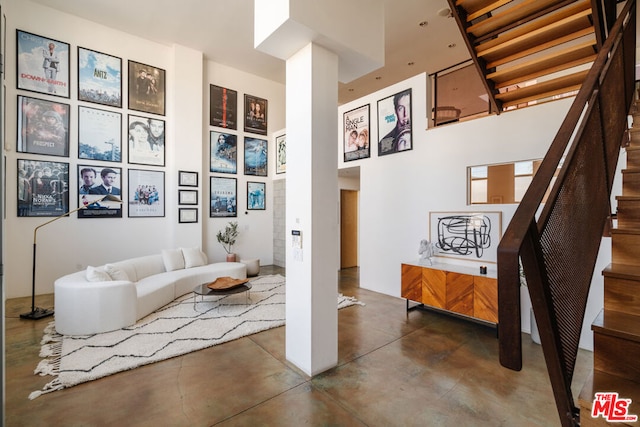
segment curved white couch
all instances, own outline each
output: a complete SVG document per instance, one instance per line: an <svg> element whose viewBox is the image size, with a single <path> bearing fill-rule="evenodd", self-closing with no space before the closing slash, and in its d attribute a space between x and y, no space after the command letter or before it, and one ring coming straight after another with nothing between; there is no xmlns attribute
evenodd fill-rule
<svg viewBox="0 0 640 427"><path fill-rule="evenodd" d="M246 278L246 265L236 262L226 262L207 264L206 255L199 251L202 257L201 261L194 261L185 255L184 264L176 257L181 250L163 251L163 254L146 256L126 260L96 268L90 267L85 270L64 276L54 282L55 314L55 326L58 333L68 335L87 335L114 330L133 325L140 319L172 301L178 297L192 291L197 285L227 276L239 279Z"/></svg>

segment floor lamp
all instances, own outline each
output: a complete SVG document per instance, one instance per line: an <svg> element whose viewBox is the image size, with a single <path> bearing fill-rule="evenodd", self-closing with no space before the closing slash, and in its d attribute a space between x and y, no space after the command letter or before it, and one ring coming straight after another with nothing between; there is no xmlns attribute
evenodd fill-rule
<svg viewBox="0 0 640 427"><path fill-rule="evenodd" d="M95 207L97 207L100 202L104 200L115 202L121 204L123 203L120 198L110 195L105 195L100 197L88 204L84 204L78 208L54 218L38 226L34 230L32 268L32 289L31 312L20 314L20 318L26 319L35 320L50 316L54 314L54 310L35 307L35 288L36 266L37 230L45 226L80 210Z"/></svg>

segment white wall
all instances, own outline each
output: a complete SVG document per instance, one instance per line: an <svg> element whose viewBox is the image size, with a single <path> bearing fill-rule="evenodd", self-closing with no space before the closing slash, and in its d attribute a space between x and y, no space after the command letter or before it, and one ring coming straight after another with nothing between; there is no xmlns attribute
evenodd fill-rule
<svg viewBox="0 0 640 427"><path fill-rule="evenodd" d="M215 234L227 221L209 218L209 131L215 129L209 126L209 83L221 85L238 91L238 111L243 111L243 97L245 93L265 98L269 101L269 131L284 128L284 86L267 80L207 61L197 61L201 53L179 46L165 46L121 32L23 0L6 4L7 24L7 71L6 128L3 149L7 166L5 237L5 277L7 298L31 295L31 265L34 228L50 218L17 217L16 188L17 159L70 162L70 210L77 206L77 118L78 104L123 113L123 163L94 163L100 166L114 166L122 168L123 200L127 197L127 170L131 168L165 171L166 202L164 218L128 218L128 208L124 206L122 218L79 219L73 214L39 230L36 294L53 293L53 282L58 277L84 268L88 265L98 265L131 257L157 253L163 249L181 246L202 246L212 262L224 260L224 251L215 239ZM127 113L157 118L153 115L127 110L127 63L129 59L166 70L166 124L166 167L131 165L127 163L126 130ZM52 97L42 94L16 90L16 28L69 43L71 60L70 98ZM16 153L17 94L71 104L69 158ZM240 256L258 258L266 265L272 261L271 235L270 178L244 177L241 158L243 134L240 123L239 136L239 173L231 176L238 178L238 218L241 234L236 248ZM122 58L123 80L123 108L114 108L77 101L77 46L98 51ZM199 194L200 212L198 225L177 223L177 173L187 168L199 172ZM246 211L246 180L267 182L267 211ZM192 75L177 63L185 60L194 67ZM193 97L190 104L177 92L186 93ZM270 165L269 176L275 174L274 167Z"/></svg>
<svg viewBox="0 0 640 427"><path fill-rule="evenodd" d="M502 114L426 130L426 75L422 74L340 107L338 113L341 120L343 112L371 103L370 133L372 150L370 158L345 163L339 158L339 167L360 166L360 232L358 245L360 249L360 286L396 297L400 297L400 263L416 259L420 240L429 238L429 211L461 211L480 210L466 204L466 170L468 166L543 158L569 108L573 98L548 103ZM377 157L377 101L408 88L412 87L413 150ZM610 244L602 244L599 264L596 268L581 344L583 348L592 348L590 324L603 304L601 268L610 256ZM517 205L485 205L480 211L502 211L502 231L505 230L515 211ZM529 333L529 297L523 293L522 316L522 330ZM342 147L342 136L338 144Z"/></svg>

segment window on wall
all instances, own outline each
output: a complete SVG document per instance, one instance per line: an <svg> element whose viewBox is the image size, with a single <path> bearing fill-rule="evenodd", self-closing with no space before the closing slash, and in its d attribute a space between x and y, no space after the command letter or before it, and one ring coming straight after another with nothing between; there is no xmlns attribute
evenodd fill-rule
<svg viewBox="0 0 640 427"><path fill-rule="evenodd" d="M541 164L541 160L526 160L507 163L488 165L480 165L468 167L468 204L502 204L519 203L522 199L532 181L535 174Z"/></svg>

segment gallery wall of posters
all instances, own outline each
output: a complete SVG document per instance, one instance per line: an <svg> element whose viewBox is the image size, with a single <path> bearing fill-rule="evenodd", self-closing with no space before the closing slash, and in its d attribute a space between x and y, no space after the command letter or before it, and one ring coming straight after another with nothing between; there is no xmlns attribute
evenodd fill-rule
<svg viewBox="0 0 640 427"><path fill-rule="evenodd" d="M121 154L122 136L121 128L122 117L122 113L82 106L78 106L78 155L79 159L99 160L103 161L118 162L122 160Z"/></svg>
<svg viewBox="0 0 640 427"><path fill-rule="evenodd" d="M122 208L120 203L108 200L100 200L106 195L111 195L121 199L122 195L121 186L122 169L115 167L105 167L94 165L81 164L77 166L78 170L78 207L85 205L86 208L78 211L78 218L98 218L111 217L122 218Z"/></svg>
<svg viewBox="0 0 640 427"><path fill-rule="evenodd" d="M157 171L129 169L128 174L128 217L165 217L165 201L164 172Z"/></svg>
<svg viewBox="0 0 640 427"><path fill-rule="evenodd" d="M210 217L237 217L237 179L212 176L210 179Z"/></svg>
<svg viewBox="0 0 640 427"><path fill-rule="evenodd" d="M165 70L159 68L129 60L128 63L128 81L129 85L128 94L129 101L128 103L129 109L160 115L165 115Z"/></svg>
<svg viewBox="0 0 640 427"><path fill-rule="evenodd" d="M344 136L344 162L370 157L370 136L369 129L370 115L369 104L344 113L344 120L343 124Z"/></svg>
<svg viewBox="0 0 640 427"><path fill-rule="evenodd" d="M244 175L264 176L264 177L268 176L267 170L268 166L268 145L266 140L254 138L246 137L244 139Z"/></svg>
<svg viewBox="0 0 640 427"><path fill-rule="evenodd" d="M154 119L133 115L128 115L128 162L134 164L140 164L158 166L165 166L165 124L164 120Z"/></svg>
<svg viewBox="0 0 640 427"><path fill-rule="evenodd" d="M70 106L66 104L22 96L18 96L18 132L17 151L27 153L69 157L69 115Z"/></svg>
<svg viewBox="0 0 640 427"><path fill-rule="evenodd" d="M411 108L412 96L411 89L407 89L394 95L378 101L378 154L379 156L412 149L412 131Z"/></svg>
<svg viewBox="0 0 640 427"><path fill-rule="evenodd" d="M117 57L87 49L78 46L78 100L91 102L116 107L122 107L122 60Z"/></svg>
<svg viewBox="0 0 640 427"><path fill-rule="evenodd" d="M69 98L70 94L69 74L70 62L70 44L61 41L30 33L17 29L17 88L30 91Z"/></svg>
<svg viewBox="0 0 640 427"><path fill-rule="evenodd" d="M210 125L235 130L237 129L237 91L214 85L210 85Z"/></svg>
<svg viewBox="0 0 640 427"><path fill-rule="evenodd" d="M254 133L261 135L267 135L267 128L268 118L267 114L268 104L267 100L251 95L245 94L244 99L244 131Z"/></svg>
<svg viewBox="0 0 640 427"><path fill-rule="evenodd" d="M69 211L69 163L18 159L17 168L18 217L26 217L45 216L57 217Z"/></svg>
<svg viewBox="0 0 640 427"><path fill-rule="evenodd" d="M236 135L212 131L210 134L210 171L218 173L237 173L237 139Z"/></svg>

